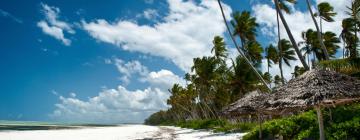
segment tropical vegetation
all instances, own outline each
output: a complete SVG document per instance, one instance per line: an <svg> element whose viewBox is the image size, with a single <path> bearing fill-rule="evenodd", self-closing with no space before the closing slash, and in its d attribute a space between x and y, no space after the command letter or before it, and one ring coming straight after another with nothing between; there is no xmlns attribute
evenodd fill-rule
<svg viewBox="0 0 360 140"><path fill-rule="evenodd" d="M359 40L357 36L360 25L360 21L357 16L360 10L360 0L353 0L347 11L348 17L342 20L342 30L340 35L323 30L323 22L334 22L336 13L331 5L327 2L319 3L316 7L316 12L312 11L310 0L306 0L316 29L308 29L301 34L303 40L296 42L283 14L283 12L291 15L289 4L295 4L296 0L274 0L276 10L278 29L277 43L263 46L258 42L257 37L259 25L249 11L233 12L229 27L225 22L236 48L241 54L234 58L228 56L228 45L221 36L215 36L212 43L211 56L198 57L193 59L193 65L190 72L185 74L186 85L174 84L169 91L171 95L167 102L170 108L152 114L144 123L152 125L174 125L197 129L210 129L227 132L250 131L243 139L256 139L260 128L251 121L239 118L227 119L221 114L223 109L232 103L238 100L251 91L258 90L265 92L270 92L269 87L273 88L286 84L283 67L294 67L294 71L290 73L294 79L306 71L314 67L334 70L343 73L356 77L360 77ZM288 117L278 116L265 122L263 126L264 136L270 139L277 137L283 137L283 139L317 139L318 134L317 130L316 115L313 110L302 113ZM325 122L328 139L355 139L359 137L360 104L336 108L331 110L326 110ZM286 31L288 40L280 36L280 23L282 23ZM271 73L269 69L275 65L279 67L280 73ZM300 61L302 66L294 66L293 61ZM237 45L236 40L240 40L240 46ZM263 66L267 68L261 72ZM218 1L222 10L220 0Z"/></svg>

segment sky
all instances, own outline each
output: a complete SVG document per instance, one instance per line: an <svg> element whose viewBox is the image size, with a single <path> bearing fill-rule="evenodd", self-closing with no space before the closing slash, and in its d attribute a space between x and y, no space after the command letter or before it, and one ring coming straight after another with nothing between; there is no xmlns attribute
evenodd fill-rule
<svg viewBox="0 0 360 140"><path fill-rule="evenodd" d="M0 120L39 121L89 123L140 123L151 114L159 110L169 108L165 101L170 95L167 90L175 83L186 85L182 75L190 71L193 57L211 56L212 40L215 35L225 36L230 58L239 55L231 44L216 0L191 1L177 0L105 0L101 1L89 0L70 1L34 0L21 1L17 0L5 0L0 2ZM246 1L222 0L226 16L230 21L232 12L248 10L256 17L260 27L257 32L259 41L263 47L276 42L276 16L273 3L269 1L252 0ZM295 6L291 6L292 15L284 14L297 42L301 40L301 32L315 27L303 1L299 1ZM324 31L332 31L339 35L341 28L341 19L348 16L343 12L350 1L336 0L327 0L338 12L335 23L324 23ZM284 67L286 79L290 79L293 67ZM275 65L270 71L276 74L280 72ZM286 39L287 35L281 26L281 36ZM293 61L293 66L300 65L300 61ZM314 5L324 0L311 1Z"/></svg>

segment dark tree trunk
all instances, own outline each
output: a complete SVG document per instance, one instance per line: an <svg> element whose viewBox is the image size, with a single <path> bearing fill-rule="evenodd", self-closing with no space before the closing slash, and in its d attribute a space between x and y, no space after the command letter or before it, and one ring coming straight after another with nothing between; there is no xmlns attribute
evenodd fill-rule
<svg viewBox="0 0 360 140"><path fill-rule="evenodd" d="M275 5L276 9L278 12L281 20L285 28L291 42L296 53L302 64L305 69L305 70L309 70L309 67L306 62L304 58L301 53L300 49L299 49L295 40L293 36L285 19L279 6L279 2L278 0L274 0Z"/></svg>
<svg viewBox="0 0 360 140"><path fill-rule="evenodd" d="M329 60L329 55L327 50L325 46L322 38L322 34L320 30L316 20L314 16L314 14L311 8L311 6L309 0L306 0L309 12L310 12L311 16L316 28L317 32L317 36L320 43L321 48L324 54L325 60Z"/></svg>
<svg viewBox="0 0 360 140"><path fill-rule="evenodd" d="M218 0L218 2L222 15L223 19L227 29L232 41L242 57L244 57L244 58L248 64L256 74L259 79L266 88L270 91L271 91L271 89L268 85L268 84L259 73L257 70L252 64L242 51L240 47L237 44L235 39L232 35L232 33L229 26L228 26L226 18L224 13L223 8L221 4L220 0Z"/></svg>

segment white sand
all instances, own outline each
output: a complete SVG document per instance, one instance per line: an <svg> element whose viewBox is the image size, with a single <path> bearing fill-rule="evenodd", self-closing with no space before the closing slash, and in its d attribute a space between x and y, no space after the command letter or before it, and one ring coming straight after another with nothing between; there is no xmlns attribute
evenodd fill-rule
<svg viewBox="0 0 360 140"><path fill-rule="evenodd" d="M4 131L0 132L0 140L101 140L128 140L150 139L152 138L157 139L161 139L168 140L166 139L185 140L199 140L197 139L206 140L233 140L241 138L245 133L224 134L220 133L213 133L206 131L201 131L195 130L185 129L174 127L161 127L141 125L122 125L124 126L108 127L95 127L79 129L48 130L42 130L20 131Z"/></svg>

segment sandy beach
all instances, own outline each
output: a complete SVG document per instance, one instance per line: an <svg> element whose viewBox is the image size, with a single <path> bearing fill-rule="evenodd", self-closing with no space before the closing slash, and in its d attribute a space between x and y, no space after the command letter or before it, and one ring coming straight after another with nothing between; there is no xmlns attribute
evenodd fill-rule
<svg viewBox="0 0 360 140"><path fill-rule="evenodd" d="M40 130L18 131L4 131L0 132L0 140L51 140L91 140L150 140L155 139L166 140L227 140L231 140L240 139L245 133L235 133L231 134L215 133L203 130L197 130L185 129L176 127L162 126L131 125L121 125L123 126L101 127L89 127L77 129L46 130Z"/></svg>

